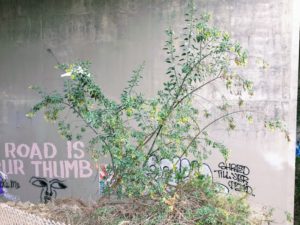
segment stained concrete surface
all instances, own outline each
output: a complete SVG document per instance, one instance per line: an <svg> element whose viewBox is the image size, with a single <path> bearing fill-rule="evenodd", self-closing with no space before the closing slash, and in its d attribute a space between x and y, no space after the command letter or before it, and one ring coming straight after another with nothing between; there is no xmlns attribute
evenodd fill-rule
<svg viewBox="0 0 300 225"><path fill-rule="evenodd" d="M31 120L25 118L25 114L39 98L27 87L31 85L40 85L49 90L62 88L61 72L54 68L57 60L66 63L81 60L88 60L92 62L92 69L98 82L106 93L112 98L117 99L133 69L145 61L146 65L141 89L149 96L153 96L161 86L166 66L163 62L165 57L162 49L165 39L164 30L171 25L179 35L183 24L183 16L186 9L186 1L181 0L104 0L20 1L0 0L0 159L9 160L4 156L5 143L26 144L30 146L36 142L40 147L46 142L52 143L58 148L57 161L67 159L67 143L59 137L51 124L46 124L41 116ZM297 95L298 29L295 10L297 1L274 0L198 0L194 0L200 12L210 12L213 16L213 23L226 30L249 51L249 65L242 73L255 82L255 95L245 103L258 110L266 112L270 117L279 116L286 121L291 137L291 142L287 142L281 133L269 133L260 125L251 126L243 123L234 133L228 134L220 123L211 129L213 136L224 141L232 150L230 162L247 166L251 171L249 175L249 183L256 194L249 199L254 204L267 205L275 208L276 219L283 224L284 211L293 212L294 156L295 126ZM58 196L77 196L90 199L98 195L98 176L95 171L89 178L71 178L64 180L69 188L58 191ZM9 174L10 178L18 181L21 187L17 190L8 190L23 200L39 201L40 190L29 183L29 179L35 173L30 159L23 159L25 175ZM217 152L207 161L213 170L217 170L219 162L224 161ZM201 93L207 97L217 101L221 97L217 89L213 94ZM268 70L262 70L256 62L263 58L269 65ZM55 56L51 55L47 49L51 49ZM255 121L262 122L259 116ZM227 183L223 178L219 181ZM219 179L216 173L214 178Z"/></svg>

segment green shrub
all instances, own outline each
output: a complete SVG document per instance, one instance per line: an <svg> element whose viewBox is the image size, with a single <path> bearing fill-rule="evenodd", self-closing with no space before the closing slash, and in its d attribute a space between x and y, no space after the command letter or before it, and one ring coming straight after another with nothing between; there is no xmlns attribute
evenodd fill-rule
<svg viewBox="0 0 300 225"><path fill-rule="evenodd" d="M27 116L32 117L39 111L43 109L46 119L57 123L60 134L69 140L74 139L89 138L89 147L90 155L96 160L103 156L109 156L111 161L108 170L106 193L117 193L123 197L138 200L145 199L154 205L145 208L149 213L130 216L131 221L143 219L151 224L160 224L152 221L163 221L169 225L172 220L176 224L175 219L193 221L197 224L247 224L249 210L243 199L217 195L213 185L201 176L198 170L202 163L212 149L218 149L227 161L229 150L220 142L212 139L208 132L208 128L218 122L225 122L228 130L233 130L235 126L234 114L242 114L251 123L254 111L243 108L243 102L242 97L247 94L253 95L253 83L239 74L237 68L242 67L247 63L247 53L238 42L232 41L229 34L211 26L209 15L203 15L198 19L194 17L194 10L192 5L190 12L186 14L186 25L183 29L183 34L179 39L171 29L166 30L167 40L164 47L167 57L165 61L169 66L166 72L167 80L160 91L152 98L146 98L142 93L138 93L135 88L142 77L143 65L134 71L128 85L121 94L119 101L115 101L107 97L96 82L89 70L89 63L81 62L67 65L63 64L58 66L69 77L64 80L64 88L63 92L44 93L41 88L33 87L41 96L42 100L33 107ZM204 105L211 104L201 109L194 106L194 97L202 90L210 90L210 84L216 84L236 97L237 101L228 101L224 95L221 101L212 102L201 95ZM149 161L154 155L158 163L163 159L168 159L173 163L172 169L162 171L159 166L153 168L149 167ZM178 162L177 157L192 157L195 161L191 168L180 169L176 166ZM62 116L64 112L70 110L81 120L81 124L70 123ZM265 124L269 129L282 128L281 122L277 120L271 120ZM187 182L187 174L195 174L194 178ZM143 216L153 215L150 220ZM104 209L100 209L97 213L102 213ZM112 211L105 211L106 215Z"/></svg>
<svg viewBox="0 0 300 225"><path fill-rule="evenodd" d="M185 175L188 171L170 170L163 173L159 169L151 170L147 164L151 156L155 155L158 162L162 159L168 159L172 162L175 157L192 156L200 166L210 149L218 149L227 160L228 150L223 144L211 139L207 131L208 127L220 120L225 120L228 124L228 129L234 129L235 125L232 115L249 111L241 109L241 100L239 109L231 111L232 107L224 96L223 101L216 109L220 113L215 116L207 109L200 110L194 106L193 101L194 94L215 82L222 84L231 92L241 97L243 91L252 94L252 83L234 71L233 63L237 66L243 66L247 61L247 54L237 42L231 41L229 34L209 25L209 16L205 15L196 20L192 11L187 16L187 25L184 29L182 40L178 40L170 28L166 32L168 38L164 49L168 56L165 62L169 64L166 74L169 78L155 97L148 99L134 89L139 83L143 66L134 71L127 87L123 90L119 102L109 99L95 82L92 75L89 71L89 64L84 62L67 65L58 65L70 77L65 80L63 92L44 93L39 87L32 87L42 96L42 101L36 104L28 115L30 117L43 108L45 117L48 121L58 121L58 129L61 135L70 140L74 138L80 139L89 129L93 134L90 139L89 145L90 153L96 160L106 154L112 159L108 171L112 182L109 186L109 191L120 188L123 194L130 196L142 196L146 194L156 196L169 195L168 185L172 178L177 183L182 182ZM70 109L84 123L78 128L64 119L61 115L64 111ZM175 45L180 44L180 48L176 50Z"/></svg>

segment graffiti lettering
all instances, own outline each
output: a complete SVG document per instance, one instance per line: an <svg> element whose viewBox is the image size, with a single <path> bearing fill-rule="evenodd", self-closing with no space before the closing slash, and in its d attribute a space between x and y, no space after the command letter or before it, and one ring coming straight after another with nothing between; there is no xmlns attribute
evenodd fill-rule
<svg viewBox="0 0 300 225"><path fill-rule="evenodd" d="M24 169L24 162L22 160L16 159L9 159L7 160L0 160L0 170L4 172L5 174L12 175L10 174L19 175L19 174L23 175L25 174Z"/></svg>
<svg viewBox="0 0 300 225"><path fill-rule="evenodd" d="M216 172L218 176L221 179L229 180L227 183L229 188L232 190L240 192L244 192L254 196L252 187L250 186L249 185L249 180L248 176L250 173L250 169L246 166L238 164L233 163L229 163L221 162L218 164L219 170L214 170L215 174Z"/></svg>
<svg viewBox="0 0 300 225"><path fill-rule="evenodd" d="M23 158L36 159L36 158L41 160L44 159L54 158L57 154L57 150L54 144L50 143L44 143L43 146L43 151L40 150L40 148L37 143L32 143L31 148L29 145L25 144L21 144L17 145L14 143L5 143L5 157L8 158Z"/></svg>
<svg viewBox="0 0 300 225"><path fill-rule="evenodd" d="M243 184L239 182L233 181L232 180L228 182L228 186L231 187L229 188L235 191L242 192L247 192L245 193L249 194L253 195L253 189L249 186L247 184Z"/></svg>
<svg viewBox="0 0 300 225"><path fill-rule="evenodd" d="M223 184L215 181L213 175L212 171L209 165L205 163L204 162L200 168L200 171L199 172L207 177L210 177L212 181L215 185L217 190L219 193L228 194L229 192L229 188Z"/></svg>
<svg viewBox="0 0 300 225"><path fill-rule="evenodd" d="M8 189L11 188L19 189L20 188L20 184L16 181L12 180L9 180L7 175L1 171L0 172L0 197L4 197L5 199L13 201L17 201L18 199L17 197L8 193Z"/></svg>
<svg viewBox="0 0 300 225"><path fill-rule="evenodd" d="M218 182L215 182L213 178L213 174L210 166L205 163L200 164L195 160L190 162L189 159L177 156L173 160L165 159L158 160L158 156L152 155L149 159L147 163L149 170L147 176L154 178L156 180L164 178L166 172L169 174L168 178L169 190L173 187L177 186L179 176L181 181L186 181L192 176L196 173L208 177L210 177L212 182L215 186L217 191L220 193L229 194L229 188L223 184ZM104 188L108 187L114 183L113 174L109 174L107 171L107 165L100 165L100 169L98 165L95 167L99 169L99 192L101 196L104 192ZM239 180L244 180L247 178L235 175L234 174L234 179ZM220 170L220 176L224 177L228 177L227 172L225 176ZM250 190L250 187L247 189Z"/></svg>
<svg viewBox="0 0 300 225"><path fill-rule="evenodd" d="M219 165L218 165L221 170L226 170L231 171L242 174L247 175L251 172L250 171L248 167L246 166L241 165L232 163L228 163L228 164L224 162L220 162Z"/></svg>
<svg viewBox="0 0 300 225"><path fill-rule="evenodd" d="M161 159L159 163L156 156L151 156L148 161L148 166L152 171L156 170L160 170L160 175L158 176L163 176L168 172L172 173L169 181L169 185L172 186L177 186L176 175L177 172L177 178L179 173L182 180L187 180L191 174L193 165L198 162L194 161L190 162L189 159L185 158L175 157L172 161L168 159ZM153 174L154 173L150 173L147 175L152 176ZM172 171L174 171L174 165L176 168L175 173Z"/></svg>
<svg viewBox="0 0 300 225"><path fill-rule="evenodd" d="M0 195L1 195L5 193L4 186L2 184L7 178L6 174L0 171Z"/></svg>
<svg viewBox="0 0 300 225"><path fill-rule="evenodd" d="M162 159L158 164L156 156L152 156L148 161L148 165L152 171L158 170L162 171L160 174L163 176L163 170L164 171L174 171L174 169L173 165L175 165L176 171L180 173L181 175L182 180L185 181L189 179L196 172L210 178L215 185L218 192L226 194L230 193L229 192L229 188L224 185L220 183L214 181L213 176L213 174L211 168L206 163L202 163L201 165L196 161L195 160L190 162L189 159L185 158L175 157L173 161L166 159ZM177 182L175 178L175 173L173 172L171 178L169 182L169 185L173 186L177 186ZM153 174L149 172L148 176L153 176Z"/></svg>
<svg viewBox="0 0 300 225"><path fill-rule="evenodd" d="M93 172L90 166L90 162L86 160L71 160L73 161L65 160L61 160L59 161L31 161L31 163L34 167L35 175L37 176L41 176L51 178L55 177L64 178L68 178L72 175L75 178L79 178L77 177L84 178L89 177L91 176Z"/></svg>
<svg viewBox="0 0 300 225"><path fill-rule="evenodd" d="M66 150L67 160L55 160L58 151L56 147L53 143L47 142L43 144L32 143L31 145L10 143L5 143L4 154L6 159L0 160L0 170L6 174L21 175L25 175L25 165L23 160L29 160L29 163L26 163L26 166L31 165L34 171L34 176L39 177L58 178L62 178L62 179L71 177L78 178L87 178L92 176L93 172L89 161L84 159L85 155L83 142L78 141L74 142L68 141Z"/></svg>
<svg viewBox="0 0 300 225"><path fill-rule="evenodd" d="M11 188L18 189L20 188L20 184L16 181L12 180L3 180L1 181L0 179L0 189L3 188Z"/></svg>

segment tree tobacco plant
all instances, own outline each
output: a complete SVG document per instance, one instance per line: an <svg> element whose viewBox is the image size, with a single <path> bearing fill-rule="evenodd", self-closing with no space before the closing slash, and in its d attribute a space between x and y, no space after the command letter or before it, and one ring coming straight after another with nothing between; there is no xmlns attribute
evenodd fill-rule
<svg viewBox="0 0 300 225"><path fill-rule="evenodd" d="M47 93L38 87L31 87L41 95L41 101L35 104L27 116L32 118L38 111L43 110L46 119L57 123L57 127L60 134L69 140L75 139L88 138L90 156L96 160L103 156L107 156L111 159L107 171L107 192L117 191L122 194L130 197L149 196L153 199L173 195L185 180L186 174L192 171L181 170L176 166L181 157L190 157L195 159L190 169L194 171L194 175L199 175L198 167L207 156L212 149L217 149L227 160L229 151L225 145L212 139L207 129L217 122L226 122L229 130L233 130L235 126L234 114L243 114L251 123L253 110L243 109L243 96L253 94L253 83L239 74L237 68L245 66L247 62L247 53L238 42L233 41L228 34L211 25L209 15L203 15L199 18L194 18L194 11L186 14L185 26L180 37L175 36L174 31L170 29L166 30L167 39L163 49L167 55L165 63L169 64L165 74L167 81L163 83L163 87L153 98L148 98L135 90L142 78L143 65L134 70L126 88L122 91L119 101L111 100L99 87L89 69L89 63L85 62L70 64L62 64L57 67L64 71L64 91ZM204 106L208 102L214 106L201 109L195 106L195 99L202 90L211 90L212 83L239 97L235 107L223 96L221 101L211 102L207 98L201 97ZM173 168L169 170L163 170L159 167L149 167L149 160L155 160L158 164L163 159L167 159L173 162ZM79 127L65 120L63 116L69 109L82 123ZM272 129L277 128L282 129L282 124L277 120L272 120L264 124ZM175 179L176 187L170 187L170 181Z"/></svg>

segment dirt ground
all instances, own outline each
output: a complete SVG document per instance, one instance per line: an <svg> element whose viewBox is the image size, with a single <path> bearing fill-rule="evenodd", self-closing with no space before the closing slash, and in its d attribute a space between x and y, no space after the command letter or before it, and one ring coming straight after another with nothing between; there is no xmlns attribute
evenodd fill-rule
<svg viewBox="0 0 300 225"><path fill-rule="evenodd" d="M9 201L4 203L12 207L19 209L28 213L36 215L41 217L59 222L63 222L67 224L73 224L74 217L82 217L93 209L92 205L89 206L82 201L78 199L58 199L54 201L47 204L35 204L28 202L15 202Z"/></svg>

